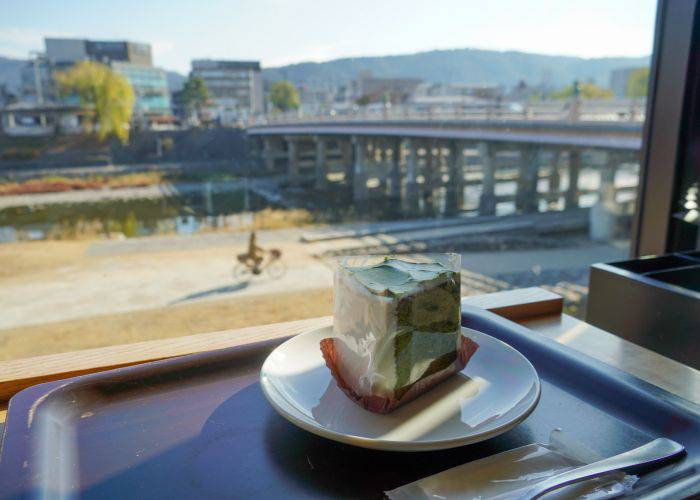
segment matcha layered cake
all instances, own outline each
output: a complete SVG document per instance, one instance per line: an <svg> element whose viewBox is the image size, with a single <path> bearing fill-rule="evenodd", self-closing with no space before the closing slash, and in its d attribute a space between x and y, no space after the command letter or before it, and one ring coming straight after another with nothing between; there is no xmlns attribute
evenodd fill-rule
<svg viewBox="0 0 700 500"><path fill-rule="evenodd" d="M460 320L460 289L459 254L446 254L413 259L389 257L350 258L342 261L336 271L334 290L334 320L333 337L322 341L321 347L326 361L340 387L353 399L369 410L380 412L387 412L418 395L448 376L462 369L476 348L476 344L461 335Z"/></svg>

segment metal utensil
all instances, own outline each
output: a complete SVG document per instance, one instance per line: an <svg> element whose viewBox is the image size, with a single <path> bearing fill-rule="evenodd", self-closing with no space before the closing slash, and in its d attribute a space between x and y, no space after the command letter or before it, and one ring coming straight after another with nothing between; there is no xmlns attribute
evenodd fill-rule
<svg viewBox="0 0 700 500"><path fill-rule="evenodd" d="M538 498L546 493L564 486L631 468L645 466L662 462L683 453L686 449L680 444L667 438L658 438L642 446L614 456L556 475L538 483L524 493L522 498L533 499Z"/></svg>

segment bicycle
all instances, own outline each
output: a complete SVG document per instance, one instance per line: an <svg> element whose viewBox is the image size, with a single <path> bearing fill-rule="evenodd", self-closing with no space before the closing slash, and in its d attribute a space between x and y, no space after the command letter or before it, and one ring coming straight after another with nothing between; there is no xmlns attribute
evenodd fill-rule
<svg viewBox="0 0 700 500"><path fill-rule="evenodd" d="M256 267L247 254L239 254L237 257L238 262L233 269L233 276L239 281L243 281L251 279L255 276L260 275L264 272L273 280L279 279L285 274L287 269L285 264L281 260L282 252L277 249L271 249L266 255L261 263Z"/></svg>

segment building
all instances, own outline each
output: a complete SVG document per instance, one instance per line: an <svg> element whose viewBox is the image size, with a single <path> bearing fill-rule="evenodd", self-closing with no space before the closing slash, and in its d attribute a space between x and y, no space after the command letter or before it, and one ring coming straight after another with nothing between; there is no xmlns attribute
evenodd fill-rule
<svg viewBox="0 0 700 500"><path fill-rule="evenodd" d="M120 41L99 41L80 39L56 38L45 38L45 54L37 56L27 64L22 73L22 94L25 101L37 103L57 103L59 99L54 77L56 72L66 70L78 62L88 60L99 62L109 66L114 71L124 76L132 86L136 99L134 110L134 120L141 125L147 127L151 121L160 119L171 114L170 103L170 95L165 71L153 66L151 48L149 44Z"/></svg>
<svg viewBox="0 0 700 500"><path fill-rule="evenodd" d="M323 114L331 109L336 96L336 89L328 84L303 83L297 86L299 96L301 113L306 114Z"/></svg>
<svg viewBox="0 0 700 500"><path fill-rule="evenodd" d="M162 69L128 62L115 61L110 64L114 71L124 76L131 83L136 98L134 114L138 116L159 115L166 115L171 113L171 104L166 72Z"/></svg>
<svg viewBox="0 0 700 500"><path fill-rule="evenodd" d="M45 137L57 134L82 134L85 130L84 126L85 111L75 105L48 103L44 104L30 103L14 103L4 107L0 106L0 133L12 136L24 136Z"/></svg>
<svg viewBox="0 0 700 500"><path fill-rule="evenodd" d="M81 60L92 60L102 62L109 65L112 61L119 61L148 66L153 66L150 44L123 41L96 41L81 39L51 38L45 38L46 57L57 64L72 64Z"/></svg>
<svg viewBox="0 0 700 500"><path fill-rule="evenodd" d="M423 81L417 78L381 78L373 77L370 72L363 72L354 84L353 92L355 101L376 102L380 102L387 101L393 103L401 103L407 101L416 89Z"/></svg>
<svg viewBox="0 0 700 500"><path fill-rule="evenodd" d="M262 83L260 62L254 61L237 61L201 59L192 61L191 77L198 77L203 80L210 94L210 104L206 111L214 119L225 125L232 125L246 120L251 116L263 113L264 109L263 82Z"/></svg>
<svg viewBox="0 0 700 500"><path fill-rule="evenodd" d="M57 102L59 98L57 86L53 76L57 66L42 54L34 54L32 58L20 69L20 86L19 91L22 101L34 104L39 104Z"/></svg>
<svg viewBox="0 0 700 500"><path fill-rule="evenodd" d="M631 74L636 71L642 69L646 69L643 67L630 67L626 68L622 68L610 71L610 87L614 95L622 97L627 96L628 84Z"/></svg>
<svg viewBox="0 0 700 500"><path fill-rule="evenodd" d="M7 88L9 87L5 84L0 84L0 108L14 103L18 100L16 93L15 93Z"/></svg>
<svg viewBox="0 0 700 500"><path fill-rule="evenodd" d="M452 98L469 97L480 99L492 100L497 98L503 94L503 89L497 85L453 83L425 83L417 87L412 98L423 97L448 97Z"/></svg>

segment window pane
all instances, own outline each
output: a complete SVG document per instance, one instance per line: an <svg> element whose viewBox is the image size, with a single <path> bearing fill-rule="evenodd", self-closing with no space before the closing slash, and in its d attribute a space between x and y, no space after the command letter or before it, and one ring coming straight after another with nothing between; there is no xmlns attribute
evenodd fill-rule
<svg viewBox="0 0 700 500"><path fill-rule="evenodd" d="M651 0L593 0L580 4L543 0L354 2L246 2L233 15L223 4L177 0L165 10L145 4L136 17L126 5L68 7L41 4L25 1L0 21L0 239L0 360L198 333L331 314L332 267L338 256L371 253L459 252L462 256L463 295L540 285L565 296L568 313L584 318L589 264L627 258L636 194L656 4Z"/></svg>

